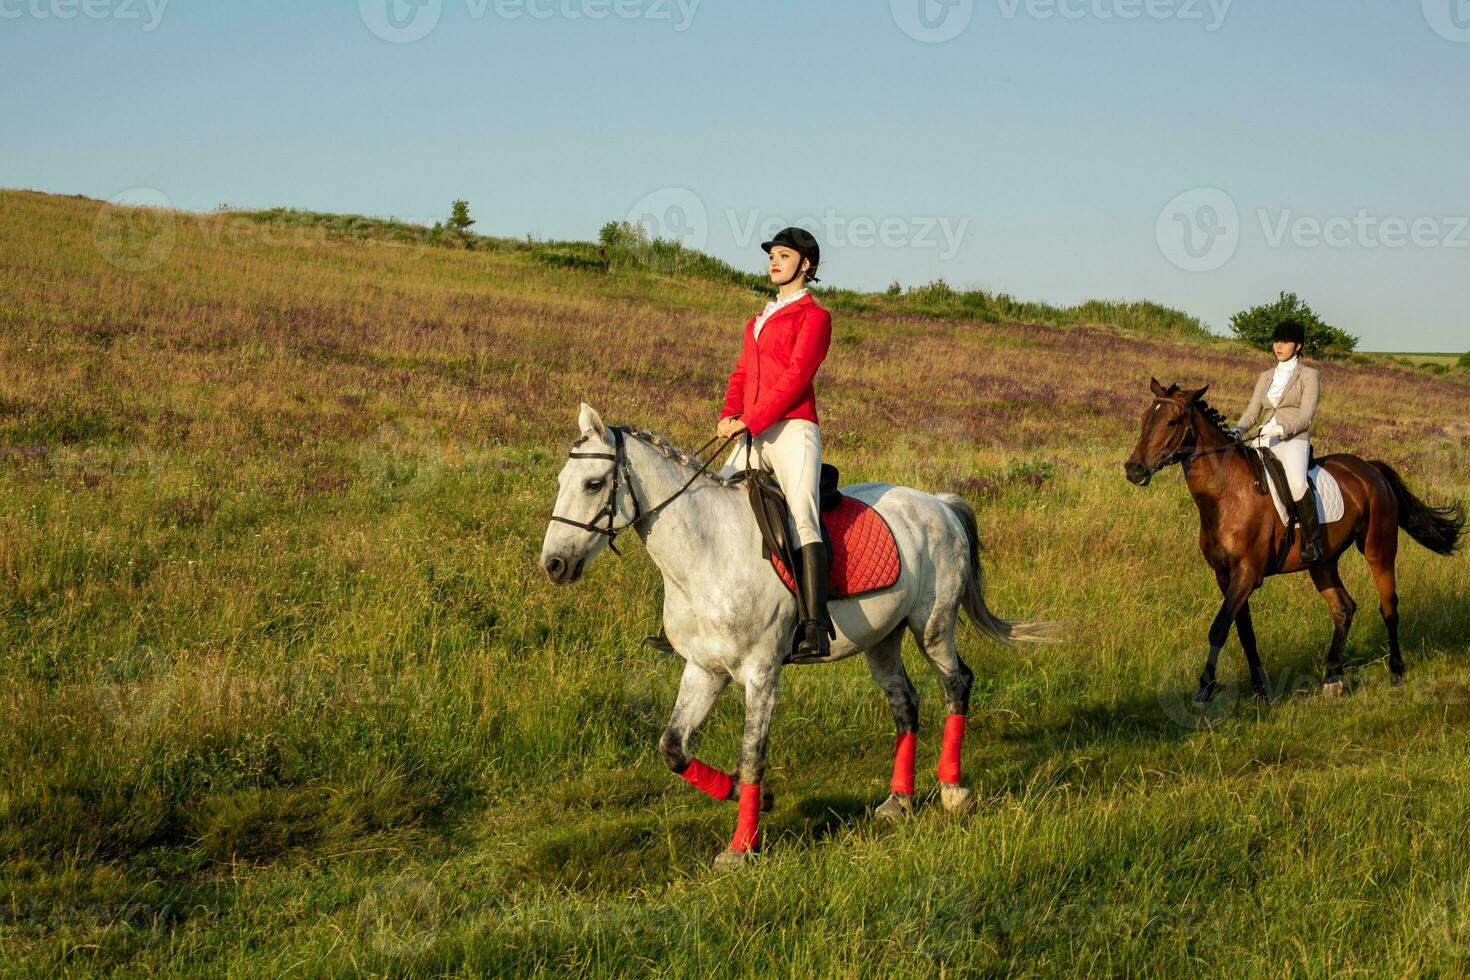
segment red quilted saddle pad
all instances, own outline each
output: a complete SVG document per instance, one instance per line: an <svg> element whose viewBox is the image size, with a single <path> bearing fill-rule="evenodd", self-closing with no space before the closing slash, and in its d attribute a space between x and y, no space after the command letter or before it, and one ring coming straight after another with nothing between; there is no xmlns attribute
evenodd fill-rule
<svg viewBox="0 0 1470 980"><path fill-rule="evenodd" d="M839 507L822 513L821 518L832 544L832 558L829 570L829 599L853 596L890 587L898 580L901 566L898 550L891 530L882 516L869 505L845 494ZM773 553L770 558L774 570L790 590L795 594L796 584L793 575Z"/></svg>

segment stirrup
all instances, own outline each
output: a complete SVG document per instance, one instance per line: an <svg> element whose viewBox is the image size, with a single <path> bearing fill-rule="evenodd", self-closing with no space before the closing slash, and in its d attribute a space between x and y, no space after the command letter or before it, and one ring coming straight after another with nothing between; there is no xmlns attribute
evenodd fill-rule
<svg viewBox="0 0 1470 980"><path fill-rule="evenodd" d="M792 636L792 642L783 659L784 664L799 664L825 661L830 655L830 646L825 635L818 630L820 640L818 648L814 650L804 649L809 624L821 625L817 620L800 620Z"/></svg>
<svg viewBox="0 0 1470 980"><path fill-rule="evenodd" d="M662 630L658 634L648 635L644 636L641 641L641 645L671 655L676 655L675 649Z"/></svg>

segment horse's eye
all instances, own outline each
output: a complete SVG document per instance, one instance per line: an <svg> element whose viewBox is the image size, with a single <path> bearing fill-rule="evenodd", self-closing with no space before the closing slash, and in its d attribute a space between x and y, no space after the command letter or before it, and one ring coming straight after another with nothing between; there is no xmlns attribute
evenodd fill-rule
<svg viewBox="0 0 1470 980"><path fill-rule="evenodd" d="M1175 427L1179 425L1183 421L1182 418L1176 418L1169 421L1168 424L1169 427Z"/></svg>
<svg viewBox="0 0 1470 980"><path fill-rule="evenodd" d="M604 482L602 479L588 480L585 485L585 489L590 493L594 493L600 491L604 486Z"/></svg>

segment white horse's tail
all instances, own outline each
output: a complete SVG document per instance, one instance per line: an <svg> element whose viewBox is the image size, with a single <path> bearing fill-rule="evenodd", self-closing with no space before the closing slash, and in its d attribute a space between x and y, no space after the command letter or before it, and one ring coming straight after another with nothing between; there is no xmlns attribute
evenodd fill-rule
<svg viewBox="0 0 1470 980"><path fill-rule="evenodd" d="M1018 642L1039 643L1055 643L1061 641L1064 627L1058 622L1013 622L1000 618L990 611L984 597L983 569L980 560L983 549L979 539L975 512L962 497L945 493L936 496L952 509L963 525L968 542L970 565L963 601L964 608L972 622L981 632L1003 644L1012 645Z"/></svg>

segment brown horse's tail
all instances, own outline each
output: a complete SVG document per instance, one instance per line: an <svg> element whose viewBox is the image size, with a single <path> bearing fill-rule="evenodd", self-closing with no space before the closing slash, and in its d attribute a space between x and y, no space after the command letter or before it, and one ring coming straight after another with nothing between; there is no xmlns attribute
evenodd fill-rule
<svg viewBox="0 0 1470 980"><path fill-rule="evenodd" d="M937 495L957 516L964 528L969 548L969 570L963 600L964 609L975 626L988 636L1006 645L1013 645L1018 642L1045 643L1059 642L1064 628L1059 623L1043 622L1029 623L1008 621L997 616L989 610L984 597L983 571L980 559L982 548L978 535L977 522L973 510L965 500L957 495L945 493Z"/></svg>
<svg viewBox="0 0 1470 980"><path fill-rule="evenodd" d="M1437 554L1451 556L1459 550L1466 519L1463 505L1459 503L1441 507L1433 507L1423 502L1410 491L1394 468L1383 461L1370 461L1380 471L1391 488L1398 503L1400 527L1419 543Z"/></svg>

